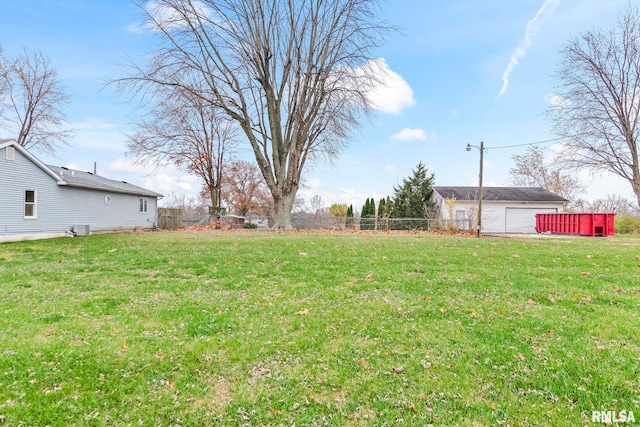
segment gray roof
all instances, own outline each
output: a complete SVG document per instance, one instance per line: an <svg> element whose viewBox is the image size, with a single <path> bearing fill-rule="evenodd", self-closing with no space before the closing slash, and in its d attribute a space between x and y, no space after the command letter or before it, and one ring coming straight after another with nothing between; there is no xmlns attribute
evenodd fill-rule
<svg viewBox="0 0 640 427"><path fill-rule="evenodd" d="M57 166L45 165L50 169L64 181L67 186L85 188L104 191L136 195L148 197L163 197L163 195L126 182L109 179L89 172L76 170Z"/></svg>
<svg viewBox="0 0 640 427"><path fill-rule="evenodd" d="M522 202L549 202L566 203L568 200L556 194L539 187L483 187L483 201L499 201ZM478 187L433 186L433 190L443 198L450 198L455 197L456 200L463 201L478 200Z"/></svg>

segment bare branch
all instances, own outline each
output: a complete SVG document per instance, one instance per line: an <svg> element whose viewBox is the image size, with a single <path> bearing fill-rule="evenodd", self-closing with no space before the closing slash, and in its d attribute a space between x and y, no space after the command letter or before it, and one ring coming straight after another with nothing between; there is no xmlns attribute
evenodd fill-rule
<svg viewBox="0 0 640 427"><path fill-rule="evenodd" d="M509 171L513 184L517 186L530 187L540 187L559 195L573 202L578 195L585 190L576 175L566 172L560 167L554 165L552 161L545 161L545 149L538 146L533 146L528 148L524 155L512 155L515 165Z"/></svg>
<svg viewBox="0 0 640 427"><path fill-rule="evenodd" d="M18 143L26 148L35 148L52 154L60 144L67 144L67 139L73 134L73 130L63 127L67 122L62 108L69 102L69 98L58 79L57 72L52 66L49 59L38 52L31 55L26 52L16 57L5 61L5 66L0 68L0 94L4 88L6 103L4 111L0 107L0 120L2 128L15 133L15 138Z"/></svg>
<svg viewBox="0 0 640 427"><path fill-rule="evenodd" d="M142 65L132 64L130 76L111 82L123 91L153 99L167 87L177 88L221 110L241 128L272 196L276 213L275 227L291 228L291 211L306 162L322 158L334 159L346 145L353 129L372 111L367 93L376 82L373 73L358 72L371 62L370 52L382 39L389 28L374 19L379 0L157 0L151 9L140 6L146 16L146 27L158 37L159 46L149 63Z"/></svg>
<svg viewBox="0 0 640 427"><path fill-rule="evenodd" d="M555 74L559 82L558 95L563 102L549 108L548 112L557 134L566 138L562 148L561 156L564 167L608 171L629 181L640 203L640 164L638 154L638 144L640 113L640 17L638 9L629 5L620 15L616 27L609 32L589 31L570 41L562 50L562 61Z"/></svg>
<svg viewBox="0 0 640 427"><path fill-rule="evenodd" d="M221 187L224 167L237 143L237 131L232 122L217 109L199 97L178 87L165 87L157 94L165 94L156 100L156 105L137 124L139 130L129 135L128 149L136 156L138 163L151 164L156 166L170 163L183 168L202 179L208 191L213 207L219 210L221 206Z"/></svg>

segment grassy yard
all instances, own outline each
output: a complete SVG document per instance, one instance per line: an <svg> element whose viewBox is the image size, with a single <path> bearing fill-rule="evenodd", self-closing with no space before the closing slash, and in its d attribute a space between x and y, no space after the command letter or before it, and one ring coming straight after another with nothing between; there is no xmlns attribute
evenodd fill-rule
<svg viewBox="0 0 640 427"><path fill-rule="evenodd" d="M413 425L462 426L591 425L591 410L632 411L640 423L640 237L549 239L477 239L459 236L275 233L184 233L110 235L0 244L0 425L66 426L337 425Z"/></svg>

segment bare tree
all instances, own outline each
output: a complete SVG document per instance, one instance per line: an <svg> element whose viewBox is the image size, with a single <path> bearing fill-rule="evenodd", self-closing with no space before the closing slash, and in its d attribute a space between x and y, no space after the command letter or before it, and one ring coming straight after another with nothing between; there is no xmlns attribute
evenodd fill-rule
<svg viewBox="0 0 640 427"><path fill-rule="evenodd" d="M137 163L154 164L172 163L187 170L203 180L213 207L217 215L221 207L221 189L223 169L236 143L236 129L226 115L201 98L179 88L173 87L159 92L155 105L144 118L137 123L139 130L129 136L128 147L137 158Z"/></svg>
<svg viewBox="0 0 640 427"><path fill-rule="evenodd" d="M588 204L589 210L591 212L596 212L615 213L618 215L627 216L631 216L635 215L635 210L633 205L630 201L619 195L609 194L603 199L595 199Z"/></svg>
<svg viewBox="0 0 640 427"><path fill-rule="evenodd" d="M0 120L3 116L3 111L6 106L2 100L6 98L6 94L8 81L8 67L7 60L3 54L3 49L0 44Z"/></svg>
<svg viewBox="0 0 640 427"><path fill-rule="evenodd" d="M149 94L168 86L181 88L224 110L243 130L273 199L275 214L275 228L291 229L291 211L306 163L317 158L335 158L347 142L352 130L371 109L368 93L376 83L373 69L378 63L370 60L369 52L382 40L387 28L375 18L379 0L158 0L141 5L146 21L144 26L159 38L159 46L150 62L143 66L133 64L131 76L117 80L120 90Z"/></svg>
<svg viewBox="0 0 640 427"><path fill-rule="evenodd" d="M323 201L321 196L317 194L315 194L311 199L310 201L311 213L315 215L317 215L324 207L324 201Z"/></svg>
<svg viewBox="0 0 640 427"><path fill-rule="evenodd" d="M640 112L640 16L637 8L629 7L619 15L617 26L608 32L596 30L586 32L567 43L561 51L562 59L556 73L560 88L548 112L558 135L566 138L561 156L566 166L611 172L628 181L631 185L640 205L640 166L638 154L638 139Z"/></svg>
<svg viewBox="0 0 640 427"><path fill-rule="evenodd" d="M569 200L574 200L581 193L585 190L575 174L565 172L561 167L545 161L545 149L535 146L527 148L525 154L511 156L516 164L509 171L513 184L517 186L530 187L540 187L559 195Z"/></svg>
<svg viewBox="0 0 640 427"><path fill-rule="evenodd" d="M72 135L72 131L63 126L67 123L66 117L62 109L69 101L69 97L58 79L57 72L51 64L50 59L37 52L30 56L26 51L14 58L4 59L4 67L0 66L0 94L4 90L4 96L0 98L0 102L4 101L5 105L0 110L0 125L6 130L15 133L17 143L27 148L33 148L52 153Z"/></svg>

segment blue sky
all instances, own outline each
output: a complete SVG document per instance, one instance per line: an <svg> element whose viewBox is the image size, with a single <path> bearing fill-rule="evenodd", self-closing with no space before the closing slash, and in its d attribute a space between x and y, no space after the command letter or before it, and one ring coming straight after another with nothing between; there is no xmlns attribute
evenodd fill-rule
<svg viewBox="0 0 640 427"><path fill-rule="evenodd" d="M334 202L349 203L358 211L368 196L378 198L393 194L393 189L421 160L435 175L437 185L478 185L479 151L465 152L466 144L478 145L483 140L487 147L511 146L555 139L543 113L554 90L553 72L559 60L558 51L566 41L586 30L612 27L619 10L628 4L628 0L390 0L383 4L383 17L398 29L374 55L387 63L387 85L375 98L379 112L358 131L350 145L333 164L319 163L306 170L304 188L298 193L308 199L318 193L327 207ZM126 155L126 132L130 131L134 105L103 86L105 80L123 75L124 71L119 65L127 56L136 59L151 49L150 37L135 30L140 18L138 8L129 0L92 1L88 0L3 0L0 4L0 43L7 54L38 50L50 58L72 99L66 111L76 135L54 157L35 152L46 163L88 170L97 162L98 173L106 177L128 181L165 194L197 194L201 187L199 180L174 168L152 171L133 165L133 159ZM484 157L484 185L510 185L508 170L513 166L512 155L525 153L526 146L488 150ZM582 178L589 189L583 196L589 200L615 193L633 199L629 184L606 174L594 176L583 174ZM13 136L0 129L0 138ZM551 148L553 143L540 144Z"/></svg>

